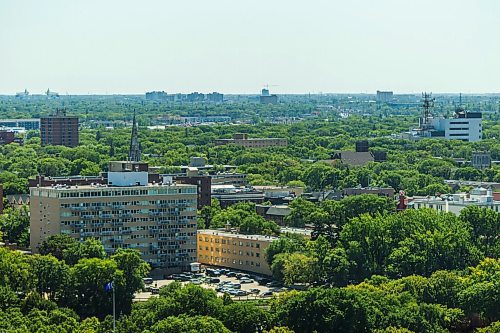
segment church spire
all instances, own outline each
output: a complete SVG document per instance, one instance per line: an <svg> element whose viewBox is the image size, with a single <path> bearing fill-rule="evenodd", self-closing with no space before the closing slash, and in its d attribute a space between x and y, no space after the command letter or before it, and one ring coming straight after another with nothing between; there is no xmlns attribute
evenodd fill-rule
<svg viewBox="0 0 500 333"><path fill-rule="evenodd" d="M131 136L130 147L128 156L128 160L134 162L139 162L141 159L141 153L138 140L138 132L136 120L136 113L134 108L133 123Z"/></svg>

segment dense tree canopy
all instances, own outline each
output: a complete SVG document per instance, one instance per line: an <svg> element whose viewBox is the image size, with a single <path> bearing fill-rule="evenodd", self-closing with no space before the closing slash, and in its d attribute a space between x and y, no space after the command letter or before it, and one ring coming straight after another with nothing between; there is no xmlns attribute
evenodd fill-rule
<svg viewBox="0 0 500 333"><path fill-rule="evenodd" d="M299 284L310 287L307 291L284 293L263 304L233 302L201 287L174 283L161 289L159 297L133 304L131 299L149 270L136 251L122 249L107 257L99 241L91 239L81 243L66 236L53 236L41 245L40 255L28 255L0 248L0 331L13 332L107 333L111 331L111 295L103 287L113 280L118 302L117 332L132 333L181 332L402 332L499 332L499 212L471 207L463 210L459 217L425 210L396 213L393 199L370 196L352 196L339 201L326 200L316 204L300 199L293 200L286 224L292 226L313 225L313 238L308 240L296 235L282 235L267 248L266 258L276 278L287 284ZM443 179L500 181L500 168L494 165L484 169L474 169L469 162L474 151L489 151L493 160L500 160L498 101L480 97L483 114L483 141L471 143L454 140L403 140L394 135L416 125L419 113L416 107L396 107L371 103L368 99L345 96L312 97L305 101L291 97L277 105L263 105L242 101L218 104L157 103L134 97L109 96L100 98L74 97L57 100L0 98L0 115L4 118L28 118L48 114L58 107L65 106L81 120L80 147L41 146L38 130L23 134L24 146L16 143L0 146L0 182L6 195L28 192L28 178L41 174L46 176L95 175L106 170L109 160L126 160L130 133L131 108L137 108L143 159L163 172L179 172L179 165L187 165L191 156L205 157L216 173L224 170L223 165L233 165L236 172L245 172L251 185L284 185L304 187L305 191L340 191L346 187L367 186L387 186L410 195L432 195L464 190L458 185L452 188ZM215 202L199 212L200 227L215 228L229 224L245 233L277 235L279 226L260 217L252 204L239 204L223 209ZM28 246L28 210L7 208L0 218L0 231L2 239ZM368 139L371 152L387 152L387 160L354 166L330 160L337 150L354 150L356 140ZM253 149L233 145L215 146L214 139L227 138L238 132L248 133L250 137L287 137L288 146ZM161 121L175 123L179 116L199 116L204 115L227 115L236 123L193 126L166 126L160 129L146 129L145 125L154 125ZM444 102L437 105L442 114L453 112L453 104ZM111 121L115 129L105 129L97 120ZM296 122L296 117L309 119Z"/></svg>

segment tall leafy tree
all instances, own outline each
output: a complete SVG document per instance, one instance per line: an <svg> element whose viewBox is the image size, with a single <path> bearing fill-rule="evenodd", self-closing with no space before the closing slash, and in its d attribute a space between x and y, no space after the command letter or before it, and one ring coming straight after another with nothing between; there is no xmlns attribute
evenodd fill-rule
<svg viewBox="0 0 500 333"><path fill-rule="evenodd" d="M29 219L29 212L27 206L23 206L20 208L10 208L6 209L2 215L0 215L0 230L2 233L4 238L10 242L15 243L23 247L29 247L29 234L28 232L30 220Z"/></svg>

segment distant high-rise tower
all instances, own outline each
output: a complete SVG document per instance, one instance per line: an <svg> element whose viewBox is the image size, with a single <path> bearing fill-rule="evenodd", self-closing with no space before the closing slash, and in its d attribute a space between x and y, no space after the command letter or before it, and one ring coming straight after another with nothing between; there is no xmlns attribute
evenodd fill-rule
<svg viewBox="0 0 500 333"><path fill-rule="evenodd" d="M74 147L78 146L79 142L78 121L78 117L74 116L67 116L65 109L58 109L55 114L47 116L41 117L40 120L41 146L52 145L61 145L69 147Z"/></svg>
<svg viewBox="0 0 500 333"><path fill-rule="evenodd" d="M132 130L131 136L130 147L128 157L129 162L130 161L137 162L141 160L141 153L139 144L138 139L138 132L136 120L135 109L134 112Z"/></svg>

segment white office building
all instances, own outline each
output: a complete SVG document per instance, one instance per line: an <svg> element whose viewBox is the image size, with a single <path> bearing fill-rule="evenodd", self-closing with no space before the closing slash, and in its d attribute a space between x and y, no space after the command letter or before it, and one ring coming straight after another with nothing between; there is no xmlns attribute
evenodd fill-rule
<svg viewBox="0 0 500 333"><path fill-rule="evenodd" d="M467 112L463 118L457 117L459 118L443 119L445 118L433 119L432 122L436 134L439 134L446 139L453 139L471 142L481 141L482 135L482 120L480 112Z"/></svg>
<svg viewBox="0 0 500 333"><path fill-rule="evenodd" d="M486 189L481 187L477 187L470 191L470 194L462 193L447 195L436 197L416 198L408 204L408 208L419 209L424 208L428 208L443 212L450 212L459 215L461 210L470 206L476 206L483 208L492 209L497 212L500 212L500 201L495 201L491 189Z"/></svg>
<svg viewBox="0 0 500 333"><path fill-rule="evenodd" d="M420 120L420 127L409 132L403 133L402 137L404 138L416 140L426 138L432 138L454 140L459 140L471 142L476 142L482 139L482 112L469 112L462 109L458 109L453 118L434 118L431 116Z"/></svg>

